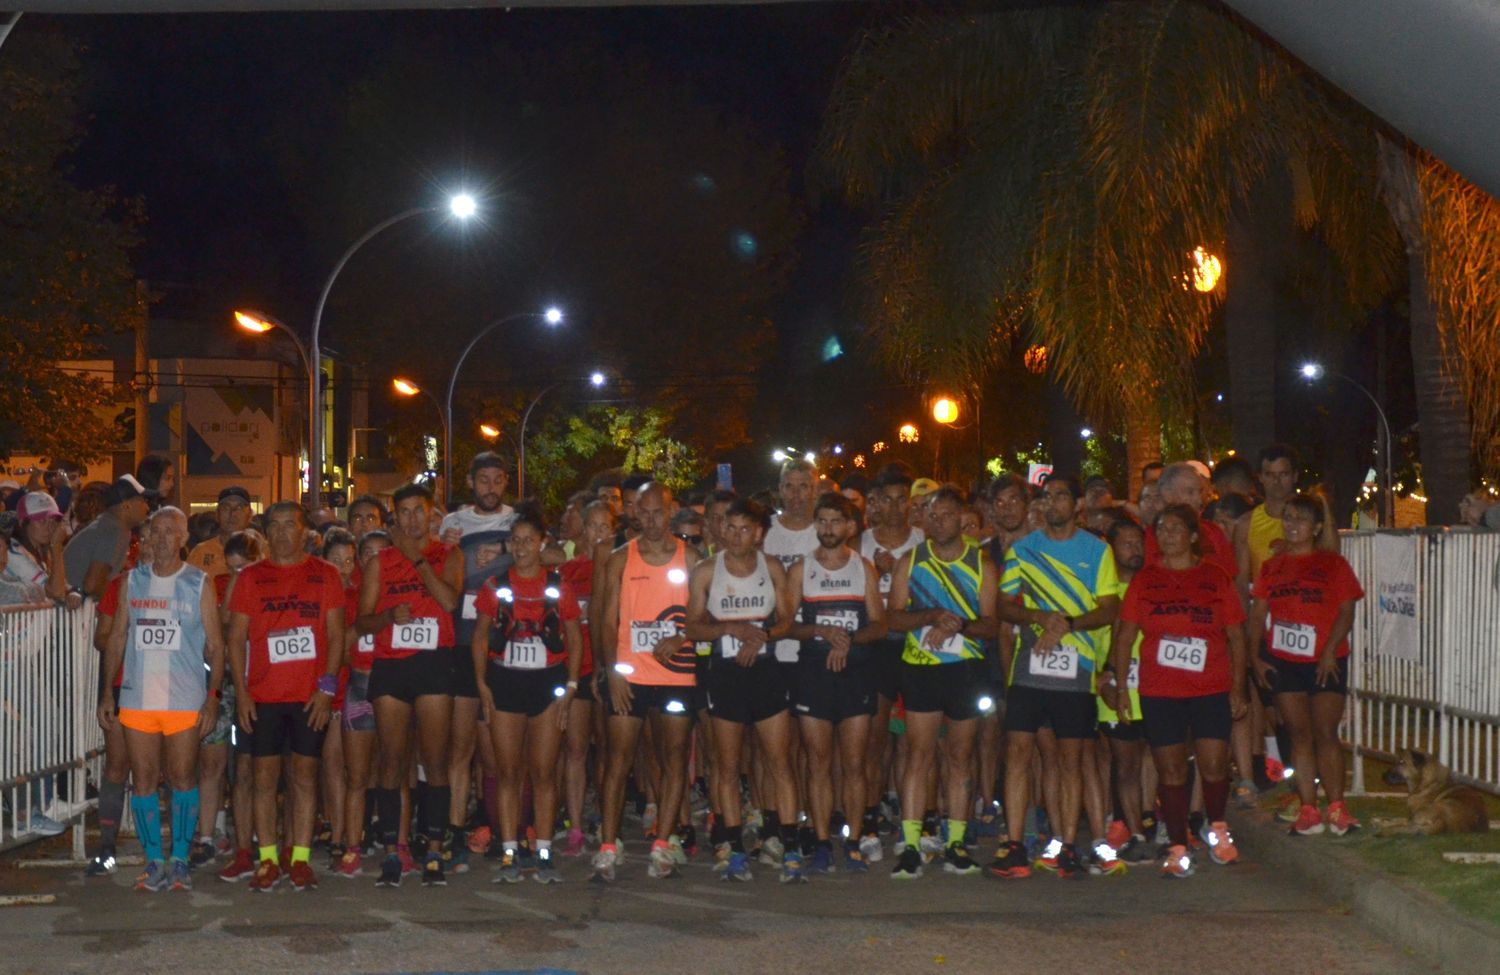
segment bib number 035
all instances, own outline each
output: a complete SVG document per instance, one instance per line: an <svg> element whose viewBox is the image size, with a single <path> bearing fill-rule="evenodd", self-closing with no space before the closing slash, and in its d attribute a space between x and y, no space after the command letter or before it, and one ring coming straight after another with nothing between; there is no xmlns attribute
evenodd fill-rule
<svg viewBox="0 0 1500 975"><path fill-rule="evenodd" d="M630 625L631 649L633 653L653 653L657 644L662 640L678 636L678 629L676 624L670 621L632 621Z"/></svg>

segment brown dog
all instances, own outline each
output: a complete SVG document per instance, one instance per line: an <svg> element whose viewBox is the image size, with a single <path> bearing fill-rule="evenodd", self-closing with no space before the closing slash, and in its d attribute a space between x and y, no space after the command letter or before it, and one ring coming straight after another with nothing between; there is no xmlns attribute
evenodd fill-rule
<svg viewBox="0 0 1500 975"><path fill-rule="evenodd" d="M1409 791L1408 802L1411 814L1409 829L1399 831L1429 835L1452 833L1480 833L1489 831L1489 822L1484 797L1475 789L1451 782L1451 771L1424 753L1404 748L1399 754L1396 768L1406 781Z"/></svg>

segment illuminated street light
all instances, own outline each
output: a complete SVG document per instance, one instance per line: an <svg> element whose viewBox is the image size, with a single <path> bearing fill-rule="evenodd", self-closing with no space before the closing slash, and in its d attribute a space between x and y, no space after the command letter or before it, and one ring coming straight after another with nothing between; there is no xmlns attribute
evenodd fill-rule
<svg viewBox="0 0 1500 975"><path fill-rule="evenodd" d="M803 455L803 459L810 464L816 463L816 453L809 451Z"/></svg>
<svg viewBox="0 0 1500 975"><path fill-rule="evenodd" d="M544 313L544 319L548 325L556 325L562 322L564 318L564 313L557 306L553 306L546 309Z"/></svg>
<svg viewBox="0 0 1500 975"><path fill-rule="evenodd" d="M491 441L495 440L500 436L501 432L498 428L488 423L481 423L478 428L482 436Z"/></svg>
<svg viewBox="0 0 1500 975"><path fill-rule="evenodd" d="M879 453L887 449L887 444L883 441L877 441L872 444L872 453Z"/></svg>
<svg viewBox="0 0 1500 975"><path fill-rule="evenodd" d="M402 396L409 397L420 394L423 390L417 385L403 378L397 377L392 380L392 385L395 391Z"/></svg>
<svg viewBox="0 0 1500 975"><path fill-rule="evenodd" d="M1321 378L1324 374L1324 370L1321 364L1314 362L1306 362L1300 368L1300 372L1303 377L1310 381L1315 381Z"/></svg>
<svg viewBox="0 0 1500 975"><path fill-rule="evenodd" d="M1090 427L1085 427L1080 430L1080 438L1087 439L1093 436L1093 432Z"/></svg>
<svg viewBox="0 0 1500 975"><path fill-rule="evenodd" d="M915 443L919 441L919 433L917 428L914 424L906 423L901 426L898 431L898 436L901 443Z"/></svg>
<svg viewBox="0 0 1500 975"><path fill-rule="evenodd" d="M596 371L590 375L589 382L596 388L600 388L604 385L606 378L602 372Z"/></svg>
<svg viewBox="0 0 1500 975"><path fill-rule="evenodd" d="M774 462L781 463L787 460L787 455L782 449L775 449L772 454L772 458Z"/></svg>
<svg viewBox="0 0 1500 975"><path fill-rule="evenodd" d="M1220 259L1209 252L1200 245L1192 253L1193 266L1191 272L1191 279L1194 289L1201 293L1209 293L1214 291L1222 275L1222 263Z"/></svg>
<svg viewBox="0 0 1500 975"><path fill-rule="evenodd" d="M477 211L477 203L474 197L467 193L459 193L450 198L449 207L451 214L460 219L467 219L475 215Z"/></svg>
<svg viewBox="0 0 1500 975"><path fill-rule="evenodd" d="M451 437L451 430L448 417L437 397L428 390L414 382L403 377L393 377L392 382L393 390L402 397L409 398L424 394L434 405L437 409L443 433L445 457L450 449ZM444 482L446 487L447 474L444 473Z"/></svg>
<svg viewBox="0 0 1500 975"><path fill-rule="evenodd" d="M958 419L959 411L957 403L949 397L944 396L934 400L932 407L932 417L938 422L946 425L954 423Z"/></svg>

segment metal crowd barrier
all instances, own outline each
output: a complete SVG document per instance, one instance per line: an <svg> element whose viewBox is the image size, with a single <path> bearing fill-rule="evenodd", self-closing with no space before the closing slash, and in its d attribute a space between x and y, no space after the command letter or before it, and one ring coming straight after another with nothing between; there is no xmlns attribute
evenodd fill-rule
<svg viewBox="0 0 1500 975"><path fill-rule="evenodd" d="M30 829L32 815L43 815L72 826L73 854L80 861L84 855L83 815L95 802L86 798L87 772L92 767L97 782L97 765L103 749L103 734L95 719L99 665L92 644L94 607L89 602L75 611L46 606L0 608L0 851L37 839Z"/></svg>
<svg viewBox="0 0 1500 975"><path fill-rule="evenodd" d="M1500 795L1500 532L1434 528L1370 532L1341 532L1341 547L1367 593L1358 606L1351 638L1350 701L1344 734L1353 751L1353 792L1364 792L1363 754L1391 761L1402 747L1432 753L1462 781ZM1380 582L1398 574L1392 554L1410 545L1416 641L1380 639Z"/></svg>

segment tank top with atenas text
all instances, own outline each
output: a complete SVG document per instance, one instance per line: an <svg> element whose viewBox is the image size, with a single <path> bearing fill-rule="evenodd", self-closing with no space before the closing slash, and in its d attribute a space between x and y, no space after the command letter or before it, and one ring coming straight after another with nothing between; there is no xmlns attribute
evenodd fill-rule
<svg viewBox="0 0 1500 975"><path fill-rule="evenodd" d="M831 625L847 630L851 635L869 622L866 598L866 573L873 570L858 553L849 550L846 564L835 570L828 569L819 562L815 554L803 561L802 601L798 611L798 622L807 625ZM825 658L831 647L821 639L803 641L799 661ZM868 648L852 644L848 660L859 663L865 656Z"/></svg>
<svg viewBox="0 0 1500 975"><path fill-rule="evenodd" d="M715 620L721 622L740 621L764 624L774 613L776 608L775 587L767 567L765 554L757 550L755 567L749 576L741 577L733 574L725 563L726 553L721 551L713 559L713 573L708 591L707 610ZM742 649L740 639L725 634L715 641L713 656L723 658L735 658ZM758 655L763 656L769 652L769 646L763 646Z"/></svg>

